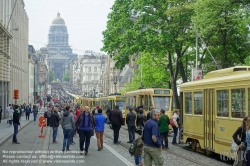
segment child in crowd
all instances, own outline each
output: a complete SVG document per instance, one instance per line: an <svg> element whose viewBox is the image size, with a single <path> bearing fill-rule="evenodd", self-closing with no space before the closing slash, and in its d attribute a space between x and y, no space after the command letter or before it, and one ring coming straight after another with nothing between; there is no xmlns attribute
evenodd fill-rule
<svg viewBox="0 0 250 166"><path fill-rule="evenodd" d="M142 140L142 136L138 136L140 137L138 138L134 141L134 144L135 152L134 157L136 166L143 166L144 164L143 159L142 155L143 157L143 148L144 144ZM144 125L146 121L146 117L147 116L143 117L143 125L144 127ZM143 127L140 129L142 130L142 134L143 136Z"/></svg>

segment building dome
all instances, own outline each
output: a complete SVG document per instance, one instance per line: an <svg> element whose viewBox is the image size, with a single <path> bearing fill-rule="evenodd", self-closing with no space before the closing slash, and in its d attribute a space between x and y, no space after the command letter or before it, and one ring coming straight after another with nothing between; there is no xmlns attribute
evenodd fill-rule
<svg viewBox="0 0 250 166"><path fill-rule="evenodd" d="M65 25L64 19L61 17L60 18L60 14L58 11L57 16L53 21L52 24L61 24Z"/></svg>

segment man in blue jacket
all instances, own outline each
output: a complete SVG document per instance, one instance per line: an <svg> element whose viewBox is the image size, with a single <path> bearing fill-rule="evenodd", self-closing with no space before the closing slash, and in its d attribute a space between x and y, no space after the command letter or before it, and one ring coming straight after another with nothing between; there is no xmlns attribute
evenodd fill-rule
<svg viewBox="0 0 250 166"><path fill-rule="evenodd" d="M105 121L105 117L102 113L102 109L100 108L98 109L98 113L95 117L96 126L95 128L97 140L98 151L102 150L103 148L103 137L104 129Z"/></svg>
<svg viewBox="0 0 250 166"><path fill-rule="evenodd" d="M152 109L150 115L151 113L151 118L145 122L144 129L142 138L144 142L144 162L145 166L152 166L152 161L154 161L155 165L158 166L162 166L164 163L164 159L162 155L162 148L161 139L160 135L157 121L159 120L160 116L160 111L156 109Z"/></svg>
<svg viewBox="0 0 250 166"><path fill-rule="evenodd" d="M30 117L31 110L29 106L25 106L24 110L26 115L26 120L29 120L29 115Z"/></svg>

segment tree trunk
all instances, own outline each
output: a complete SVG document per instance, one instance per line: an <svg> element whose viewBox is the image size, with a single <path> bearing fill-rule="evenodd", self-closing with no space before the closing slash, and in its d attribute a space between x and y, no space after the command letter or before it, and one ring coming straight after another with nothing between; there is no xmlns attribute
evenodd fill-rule
<svg viewBox="0 0 250 166"><path fill-rule="evenodd" d="M170 74L172 87L173 93L173 101L174 99L176 109L180 109L180 104L177 91L177 86L176 81L177 77L174 76L178 74L176 72L178 72L178 59L176 62L176 69L175 74L173 71L172 58L170 51L168 51L168 67Z"/></svg>

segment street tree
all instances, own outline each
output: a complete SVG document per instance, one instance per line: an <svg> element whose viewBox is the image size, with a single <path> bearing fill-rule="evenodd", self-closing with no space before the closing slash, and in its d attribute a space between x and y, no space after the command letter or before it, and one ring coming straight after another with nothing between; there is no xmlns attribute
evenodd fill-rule
<svg viewBox="0 0 250 166"><path fill-rule="evenodd" d="M121 68L129 62L129 58L134 56L136 57L139 53L148 52L151 60L154 56L167 67L163 71L169 73L170 77L170 80L165 80L166 82L171 81L171 86L174 92L174 100L177 108L180 108L180 106L177 94L177 87L176 83L177 79L182 78L183 82L188 81L183 63L183 58L190 47L194 45L195 41L195 35L192 35L193 31L191 31L191 17L193 13L193 9L189 7L192 1L189 2L181 0L177 0L173 1L169 0L153 0L149 1L139 0L135 1L127 0L119 1L121 0L116 0L112 8L112 12L109 14L107 28L103 33L104 37L104 45L103 50L112 56L114 60L117 60L116 67Z"/></svg>
<svg viewBox="0 0 250 166"><path fill-rule="evenodd" d="M70 78L70 74L68 70L67 69L63 78L63 81L68 82L69 82Z"/></svg>
<svg viewBox="0 0 250 166"><path fill-rule="evenodd" d="M203 39L205 43L209 48L212 54L218 62L219 65L223 68L231 67L235 64L242 64L247 56L249 56L250 47L249 42L249 12L246 5L239 5L239 3L234 3L237 1L227 0L219 0L221 1L213 0L198 0L194 3L193 10L194 8L194 13L192 17L192 22L195 29ZM211 60L210 56L207 54L209 56L204 56L202 60L204 64L209 63Z"/></svg>
<svg viewBox="0 0 250 166"><path fill-rule="evenodd" d="M170 77L168 72L166 72L166 67L167 59L159 59L155 56L151 56L151 54L149 53L141 53L136 59L136 64L138 65L138 69L135 71L134 76L132 80L132 82L128 82L123 90L123 93L128 92L126 91L136 90L140 88L141 87L148 88L152 87L163 88L171 88L171 85L168 84L171 82L167 81Z"/></svg>
<svg viewBox="0 0 250 166"><path fill-rule="evenodd" d="M49 73L49 82L52 82L54 79L54 74L51 70Z"/></svg>

